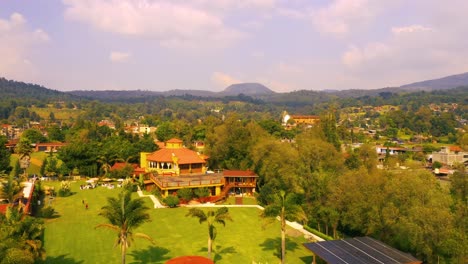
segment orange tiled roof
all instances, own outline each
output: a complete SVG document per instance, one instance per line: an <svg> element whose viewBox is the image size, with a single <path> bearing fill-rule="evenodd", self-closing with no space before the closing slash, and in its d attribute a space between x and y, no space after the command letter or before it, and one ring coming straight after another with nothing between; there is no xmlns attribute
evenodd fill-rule
<svg viewBox="0 0 468 264"><path fill-rule="evenodd" d="M155 151L147 156L147 161L172 162L173 155L178 158L178 164L183 164L206 163L206 161L196 152L186 148L182 148L170 149L165 148Z"/></svg>
<svg viewBox="0 0 468 264"><path fill-rule="evenodd" d="M133 164L122 162L116 162L111 168L110 170L112 171L115 170L123 169L127 164L131 165L134 170L138 168L138 165L137 164Z"/></svg>
<svg viewBox="0 0 468 264"><path fill-rule="evenodd" d="M173 138L169 139L166 143L183 143L183 141L179 139L175 138Z"/></svg>
<svg viewBox="0 0 468 264"><path fill-rule="evenodd" d="M457 152L458 152L462 150L461 147L457 146L450 146L450 151Z"/></svg>
<svg viewBox="0 0 468 264"><path fill-rule="evenodd" d="M252 177L258 177L255 173L255 172L248 170L224 170L223 172L223 176L227 176L242 177L247 177L245 176Z"/></svg>

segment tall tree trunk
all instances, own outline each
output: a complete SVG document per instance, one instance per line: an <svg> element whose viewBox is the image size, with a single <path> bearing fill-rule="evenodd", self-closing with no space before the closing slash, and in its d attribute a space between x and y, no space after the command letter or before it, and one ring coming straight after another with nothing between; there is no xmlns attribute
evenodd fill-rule
<svg viewBox="0 0 468 264"><path fill-rule="evenodd" d="M126 262L126 241L122 243L121 250L121 258L122 264L125 264Z"/></svg>
<svg viewBox="0 0 468 264"><path fill-rule="evenodd" d="M284 264L285 262L285 253L286 249L285 240L285 230L283 229L281 233L281 251L282 249L281 255L282 253L281 258L281 263Z"/></svg>
<svg viewBox="0 0 468 264"><path fill-rule="evenodd" d="M286 221L285 218L284 207L282 208L281 217L281 263L284 264L285 262L286 240L285 242Z"/></svg>
<svg viewBox="0 0 468 264"><path fill-rule="evenodd" d="M210 237L208 239L208 258L211 259L212 245L212 241Z"/></svg>

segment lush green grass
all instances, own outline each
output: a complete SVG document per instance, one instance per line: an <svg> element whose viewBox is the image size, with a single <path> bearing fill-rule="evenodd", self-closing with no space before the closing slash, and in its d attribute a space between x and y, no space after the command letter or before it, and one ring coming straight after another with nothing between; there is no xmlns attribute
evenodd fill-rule
<svg viewBox="0 0 468 264"><path fill-rule="evenodd" d="M48 154L44 152L32 152L31 155L30 166L25 171L29 174L35 174L39 175L40 173L40 169L42 165L43 161L44 161ZM10 160L10 166L14 167L19 158L18 154L12 154Z"/></svg>
<svg viewBox="0 0 468 264"><path fill-rule="evenodd" d="M256 205L258 204L255 198L256 197L242 197L242 203L245 205ZM237 199L233 196L229 196L223 203L223 204L230 205L235 205L236 203L235 199Z"/></svg>
<svg viewBox="0 0 468 264"><path fill-rule="evenodd" d="M33 106L30 109L31 112L36 112L41 118L45 119L49 119L50 117L50 113L53 112L56 119L62 120L66 120L75 119L81 114L84 113L84 110L78 109L72 109L64 108L58 109L54 107L52 106L54 105L49 105L45 108L40 108Z"/></svg>
<svg viewBox="0 0 468 264"><path fill-rule="evenodd" d="M119 248L112 248L117 234L107 229L95 229L96 224L105 223L105 219L98 215L100 209L106 202L106 198L118 194L119 189L109 190L101 187L91 190L79 190L80 181L72 185L73 196L63 198L59 197L52 201L52 205L61 216L47 221L45 233L45 248L47 252L46 263L119 263ZM147 233L157 242L153 245L146 241L137 238L128 250L127 263L162 263L174 257L185 255L199 255L206 256L208 231L205 223L199 224L198 219L185 217L188 208L177 208L173 209L150 209L152 222L145 224L135 232ZM265 221L259 217L260 211L255 208L229 208L234 222L227 222L226 227L218 226L218 235L214 244L214 258L217 263L271 263L279 263L280 229L279 224L276 220L266 226ZM288 239L287 263L312 263L311 252L305 249L301 244L307 241L294 230L289 230L291 239ZM57 191L60 183L50 183L46 182L42 185L55 186ZM149 208L154 207L149 199L144 199ZM82 199L89 203L89 209L85 210Z"/></svg>

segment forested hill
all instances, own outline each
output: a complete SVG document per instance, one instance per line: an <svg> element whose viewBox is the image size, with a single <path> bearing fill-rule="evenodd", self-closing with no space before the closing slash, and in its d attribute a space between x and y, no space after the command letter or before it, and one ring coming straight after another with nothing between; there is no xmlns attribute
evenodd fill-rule
<svg viewBox="0 0 468 264"><path fill-rule="evenodd" d="M222 92L213 92L197 90L176 90L161 92L137 90L125 91L84 91L62 92L45 88L39 85L20 82L0 78L0 102L6 103L15 100L24 105L52 103L58 101L97 100L103 102L121 102L128 103L151 102L158 98L164 97L168 98L175 97L185 100L191 101L195 100L200 101L242 101L255 104L264 103L279 106L293 111L298 109L302 112L314 112L311 107L315 108L332 101L339 107L362 105L380 105L384 104L401 105L411 101L417 104L423 104L449 102L464 104L468 95L468 85L452 89L429 91L410 91L400 88L388 88L369 90L320 91L304 90L285 93L275 93L263 86L264 93L252 93L227 96ZM237 93L245 90L243 85L241 90L235 89Z"/></svg>
<svg viewBox="0 0 468 264"><path fill-rule="evenodd" d="M55 90L49 89L39 85L21 82L10 80L4 78L0 78L0 101L18 100L25 101L40 101L44 103L51 101L78 99L78 97L73 95Z"/></svg>
<svg viewBox="0 0 468 264"><path fill-rule="evenodd" d="M461 74L453 75L437 79L428 80L404 85L400 86L401 89L414 91L417 90L424 90L428 91L437 90L443 90L450 89L463 86L468 86L468 73L463 73Z"/></svg>

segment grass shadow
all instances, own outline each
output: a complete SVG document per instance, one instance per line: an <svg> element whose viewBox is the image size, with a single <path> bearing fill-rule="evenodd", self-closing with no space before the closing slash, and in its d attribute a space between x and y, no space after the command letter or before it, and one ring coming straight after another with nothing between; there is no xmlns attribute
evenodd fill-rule
<svg viewBox="0 0 468 264"><path fill-rule="evenodd" d="M300 258L303 262L304 263L308 263L306 264L312 263L313 259L313 258L312 254L311 256L307 256L301 257Z"/></svg>
<svg viewBox="0 0 468 264"><path fill-rule="evenodd" d="M230 247L223 248L222 246L218 245L214 251L213 249L214 256L213 260L215 263L221 260L222 259L222 255L230 254L234 254L237 253L237 252L234 247L230 246Z"/></svg>
<svg viewBox="0 0 468 264"><path fill-rule="evenodd" d="M281 258L281 238L267 238L263 243L259 244L263 251L273 251L274 256ZM290 240L291 239L286 238L286 256L288 251L293 251L299 248L298 243L295 242Z"/></svg>
<svg viewBox="0 0 468 264"><path fill-rule="evenodd" d="M133 250L129 255L133 257L133 262L130 263L133 264L155 263L161 263L166 261L167 260L171 258L165 255L171 251L166 248L155 246L151 246L146 249L138 250Z"/></svg>
<svg viewBox="0 0 468 264"><path fill-rule="evenodd" d="M61 256L50 257L52 256L47 256L45 260L38 262L38 263L57 264L80 264L84 262L82 261L77 261L74 259L65 255L59 255Z"/></svg>

